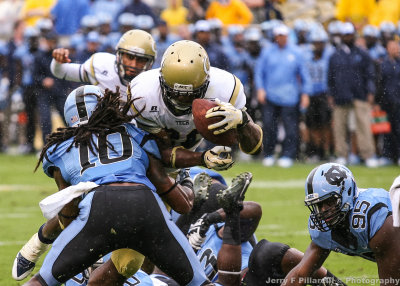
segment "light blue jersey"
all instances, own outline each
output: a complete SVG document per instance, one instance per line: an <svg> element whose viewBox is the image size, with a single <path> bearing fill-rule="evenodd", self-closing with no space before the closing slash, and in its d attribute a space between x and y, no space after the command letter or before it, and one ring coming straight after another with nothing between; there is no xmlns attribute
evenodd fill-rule
<svg viewBox="0 0 400 286"><path fill-rule="evenodd" d="M375 258L369 245L370 241L382 226L387 218L392 212L392 208L388 192L383 189L370 188L368 189L358 189L358 194L355 199L353 208L345 219L347 224L346 228L351 231L346 233L336 229L325 232L319 231L313 224L309 219L309 231L312 241L322 248L349 255L356 255L375 262Z"/></svg>
<svg viewBox="0 0 400 286"><path fill-rule="evenodd" d="M223 243L223 239L218 236L218 231L225 223L219 223L217 228L213 224L209 229L206 234L206 240L202 245L200 250L196 254L199 259L201 264L204 269L207 276L213 283L218 279L217 264L217 257ZM241 244L242 258L242 265L241 270L242 270L248 267L248 262L250 254L253 248L250 243L247 241Z"/></svg>
<svg viewBox="0 0 400 286"><path fill-rule="evenodd" d="M328 49L324 49L324 51L321 58L317 60L313 58L313 55L307 58L306 62L307 70L308 70L311 82L311 91L309 95L311 96L327 92L328 88L327 79L329 60L331 54Z"/></svg>
<svg viewBox="0 0 400 286"><path fill-rule="evenodd" d="M105 138L92 137L99 147L99 151L94 150L93 154L87 146L81 145L77 147L73 146L69 152L67 151L73 141L73 137L65 141L59 145L55 151L54 150L56 145L51 146L47 151L43 164L44 172L50 177L52 177L52 167L58 167L64 179L71 185L75 185L81 182L89 181L94 182L100 185L116 182L128 182L141 183L147 186L155 192L155 188L146 176L146 172L149 164L149 160L146 152L160 159L160 154L157 146L154 140L149 140L147 133L130 124L124 124L119 128L119 132L110 134ZM107 144L107 140L113 145Z"/></svg>

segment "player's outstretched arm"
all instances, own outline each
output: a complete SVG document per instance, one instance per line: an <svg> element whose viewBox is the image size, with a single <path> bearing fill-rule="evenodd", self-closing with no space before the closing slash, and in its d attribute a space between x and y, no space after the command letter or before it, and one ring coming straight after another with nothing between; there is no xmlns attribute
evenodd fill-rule
<svg viewBox="0 0 400 286"><path fill-rule="evenodd" d="M329 255L330 251L322 248L313 242L311 242L299 264L295 267L289 272L281 285L283 286L292 285L306 285L306 278L311 277L316 270L321 267L323 263Z"/></svg>
<svg viewBox="0 0 400 286"><path fill-rule="evenodd" d="M181 214L188 213L192 209L194 197L193 192L193 184L191 181L187 180L182 181L181 184L175 181L167 175L161 162L157 159L150 155L149 156L149 166L147 176L157 189L157 193L177 212Z"/></svg>
<svg viewBox="0 0 400 286"><path fill-rule="evenodd" d="M392 286L393 285L398 285L400 280L400 258L398 254L400 253L400 229L393 227L393 219L390 215L385 221L383 225L370 241L369 244L375 255L377 263L379 277L384 283L380 285Z"/></svg>
<svg viewBox="0 0 400 286"><path fill-rule="evenodd" d="M69 81L80 82L84 82L84 77L80 74L81 70L81 64L71 63L71 59L69 57L69 49L59 48L52 51L53 60L50 65L50 69L52 73L55 77Z"/></svg>

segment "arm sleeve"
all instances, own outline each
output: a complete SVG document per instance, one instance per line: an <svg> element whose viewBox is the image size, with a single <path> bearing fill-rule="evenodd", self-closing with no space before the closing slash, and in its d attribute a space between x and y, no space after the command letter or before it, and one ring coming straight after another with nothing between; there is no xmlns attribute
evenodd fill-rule
<svg viewBox="0 0 400 286"><path fill-rule="evenodd" d="M60 63L53 59L50 66L51 71L54 76L60 79L63 79L68 81L81 82L86 82L88 81L84 80L83 72L84 74L83 69L81 64L71 63Z"/></svg>

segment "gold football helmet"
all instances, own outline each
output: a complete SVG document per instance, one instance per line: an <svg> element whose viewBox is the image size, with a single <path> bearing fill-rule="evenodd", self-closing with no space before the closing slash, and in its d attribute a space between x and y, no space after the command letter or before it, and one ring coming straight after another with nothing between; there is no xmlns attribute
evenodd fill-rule
<svg viewBox="0 0 400 286"><path fill-rule="evenodd" d="M156 55L156 45L154 40L152 36L148 33L144 31L135 29L128 31L122 35L116 47L116 62L118 73L123 83L127 85L132 79L140 73L151 68L154 62ZM124 54L128 55L130 59L136 58L136 66L124 64L123 56Z"/></svg>
<svg viewBox="0 0 400 286"><path fill-rule="evenodd" d="M195 42L186 40L182 40L174 43L168 47L164 54L161 62L160 75L160 83L164 102L172 113L178 115L190 114L193 100L197 98L203 98L208 87L210 67L209 59L206 51L201 45Z"/></svg>

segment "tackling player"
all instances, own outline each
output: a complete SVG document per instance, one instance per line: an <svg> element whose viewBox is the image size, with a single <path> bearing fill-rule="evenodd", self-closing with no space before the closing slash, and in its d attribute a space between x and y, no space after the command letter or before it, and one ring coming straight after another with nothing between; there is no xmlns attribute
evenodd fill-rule
<svg viewBox="0 0 400 286"><path fill-rule="evenodd" d="M322 265L332 250L343 254L359 256L377 263L379 276L381 285L398 285L400 277L400 243L400 230L393 227L392 208L388 192L382 189L371 188L363 189L357 187L352 172L346 167L339 164L327 163L314 168L307 177L305 189L305 203L309 208L311 212L309 220L309 230L312 240L302 260L287 276L282 285L304 285L313 272Z"/></svg>
<svg viewBox="0 0 400 286"><path fill-rule="evenodd" d="M240 80L231 73L210 66L208 55L202 46L192 41L185 40L176 42L168 47L163 56L161 63L161 68L143 72L130 82L132 97L136 99L132 107L135 113L141 113L136 119L138 126L152 134L155 134L168 148L162 154L164 165L176 168L195 166L202 166L219 170L223 170L232 166L233 162L229 148L218 146L205 152L192 152L200 143L202 136L197 132L192 117L192 101L197 98L204 98L218 101L218 106L207 111L206 117L221 117L222 120L209 126L209 130L214 130L214 134L222 134L228 130L233 129L237 130L239 145L240 149L248 154L254 155L259 154L262 149L262 129L251 118L245 110L246 97ZM229 156L223 156L227 152Z"/></svg>
<svg viewBox="0 0 400 286"><path fill-rule="evenodd" d="M155 41L149 33L141 30L131 30L124 33L121 37L116 47L116 55L108 53L94 53L84 64L79 64L71 63L69 56L69 50L61 48L53 50L53 60L51 63L51 71L56 77L71 81L89 83L99 86L103 91L107 89L115 91L118 86L122 98L125 102L126 96L127 86L130 80L140 73L151 68L156 56L156 50ZM23 280L31 273L40 257L44 253L60 231L57 220L53 220L43 225L39 230L23 247L17 255L12 268L12 277L16 280ZM127 267L121 266L117 268L127 277L131 276L140 265L137 267ZM122 272L123 267L128 273Z"/></svg>
<svg viewBox="0 0 400 286"><path fill-rule="evenodd" d="M45 259L40 272L24 285L60 285L95 262L100 257L116 249L123 248L134 249L142 253L182 285L210 285L201 267L185 237L170 219L161 197L177 212L182 213L190 211L193 182L186 178L181 181L175 181L168 177L160 161L160 156L157 145L146 133L129 123L134 117L127 114L133 101L128 97L126 102L121 108L118 87L116 95L107 89L104 95L98 86L82 86L71 92L66 101L64 114L68 127L60 129L51 135L39 158L38 166L42 161L44 171L49 177L53 177L59 188L70 195L72 190L64 188L83 182L95 182L94 186L86 189L82 199L82 192L69 198L73 200L65 205L58 214L60 223L67 228L59 235ZM57 192L53 197L59 197ZM172 252L166 255L165 251ZM156 189L159 196L155 195Z"/></svg>

